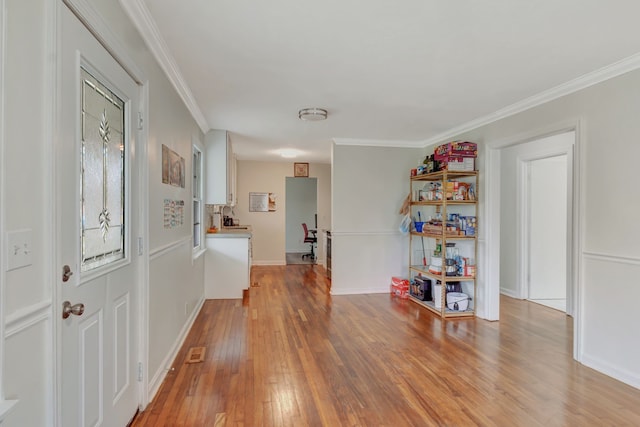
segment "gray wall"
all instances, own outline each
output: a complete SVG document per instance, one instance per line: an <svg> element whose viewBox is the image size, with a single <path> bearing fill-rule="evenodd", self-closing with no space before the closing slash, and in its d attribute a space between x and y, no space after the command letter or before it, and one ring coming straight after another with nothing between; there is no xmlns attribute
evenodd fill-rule
<svg viewBox="0 0 640 427"><path fill-rule="evenodd" d="M333 149L333 181L332 280L332 294L340 294L378 292L388 292L391 276L408 276L408 237L401 234L398 229L401 218L398 211L410 190L409 178L411 169L424 160L423 149L336 145Z"/></svg>

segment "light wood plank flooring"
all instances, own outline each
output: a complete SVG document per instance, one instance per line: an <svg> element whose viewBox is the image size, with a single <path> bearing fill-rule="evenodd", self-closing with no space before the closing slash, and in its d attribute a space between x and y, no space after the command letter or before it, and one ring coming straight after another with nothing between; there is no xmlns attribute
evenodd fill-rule
<svg viewBox="0 0 640 427"><path fill-rule="evenodd" d="M501 301L501 321L465 320L442 321L414 303L384 294L345 296L330 296L323 268L315 265L297 265L282 267L254 267L253 281L260 286L251 287L248 300L207 300L156 399L136 419L132 426L546 426L640 426L640 390L634 389L572 361L572 321L561 312L535 304L503 297ZM184 364L188 349L201 346L207 347L204 363Z"/></svg>

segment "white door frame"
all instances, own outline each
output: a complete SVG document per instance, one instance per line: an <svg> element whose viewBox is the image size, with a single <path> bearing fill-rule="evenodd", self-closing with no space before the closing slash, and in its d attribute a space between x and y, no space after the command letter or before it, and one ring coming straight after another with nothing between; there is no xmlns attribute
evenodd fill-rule
<svg viewBox="0 0 640 427"><path fill-rule="evenodd" d="M571 225L568 229L571 239L567 247L568 251L567 261L571 272L570 278L572 297L572 308L574 320L573 349L574 360L581 361L582 356L582 313L581 270L580 255L582 251L581 240L583 221L582 205L584 198L582 186L582 170L581 166L584 162L584 152L581 148L583 144L584 132L584 125L582 119L576 119L553 123L548 126L494 141L487 141L486 156L487 180L489 181L485 187L487 206L484 213L491 216L487 217L487 234L486 251L488 260L486 264L487 272L487 306L499 314L500 272L500 218L499 214L500 206L500 153L501 149L542 138L575 130L575 139L573 147L571 179L569 183L572 190L572 196L569 201Z"/></svg>
<svg viewBox="0 0 640 427"><path fill-rule="evenodd" d="M482 263L478 275L478 287L479 291L478 298L478 316L488 320L499 320L500 310L500 226L501 198L500 190L501 182L501 151L486 145L484 166L485 174L484 185L479 186L483 193L478 195L480 216L480 225L485 224L486 234L480 229L478 240L478 251L479 257L477 261Z"/></svg>
<svg viewBox="0 0 640 427"><path fill-rule="evenodd" d="M140 123L136 145L136 170L139 175L139 194L144 195L148 194L148 164L147 160L148 122L149 89L147 78L128 53L125 46L97 12L88 0L62 0L56 2L51 19L56 25L52 25L52 40L61 40L57 30L61 10L65 4L116 60L138 85L139 91L139 105ZM137 316L132 323L138 330L139 341L137 347L139 364L138 369L139 407L144 408L148 403L148 297L149 257L146 248L148 240L148 196L139 201L139 236L131 236L133 248L138 247L140 264L137 287L139 306L134 308L133 314ZM61 329L61 307L58 303L61 299L62 291L59 280L54 280L53 300L54 306L52 311L54 316L53 326L55 338L53 356L54 376L54 390L53 407L56 425L62 425L61 402L61 386L62 382L61 355L62 334ZM55 156L50 156L51 166L51 182L55 182ZM52 277L57 277L60 272L52 253ZM52 200L56 200L58 189L52 186ZM53 123L59 123L55 107L53 112ZM53 50L56 58L60 47L57 42ZM55 82L56 87L60 87L60 78L56 73ZM55 217L54 224L58 224L60 219ZM56 241L55 230L52 241ZM60 100L56 98L54 102L58 104Z"/></svg>

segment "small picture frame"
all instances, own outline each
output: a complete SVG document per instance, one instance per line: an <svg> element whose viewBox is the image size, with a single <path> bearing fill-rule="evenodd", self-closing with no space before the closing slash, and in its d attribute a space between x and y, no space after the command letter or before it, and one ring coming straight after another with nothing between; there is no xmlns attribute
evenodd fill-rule
<svg viewBox="0 0 640 427"><path fill-rule="evenodd" d="M294 163L294 177L308 177L309 175L309 163Z"/></svg>

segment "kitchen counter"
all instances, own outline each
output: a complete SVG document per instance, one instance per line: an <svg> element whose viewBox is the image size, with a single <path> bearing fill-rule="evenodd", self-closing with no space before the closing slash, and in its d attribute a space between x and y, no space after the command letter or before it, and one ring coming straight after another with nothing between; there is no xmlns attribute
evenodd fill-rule
<svg viewBox="0 0 640 427"><path fill-rule="evenodd" d="M250 285L251 253L251 243L252 231L250 226L237 226L233 227L223 227L215 233L208 233L206 237L205 272L205 299L242 299L243 289L248 289Z"/></svg>
<svg viewBox="0 0 640 427"><path fill-rule="evenodd" d="M243 226L223 227L215 233L207 233L206 238L251 238L252 232L252 227L247 225L248 226Z"/></svg>

